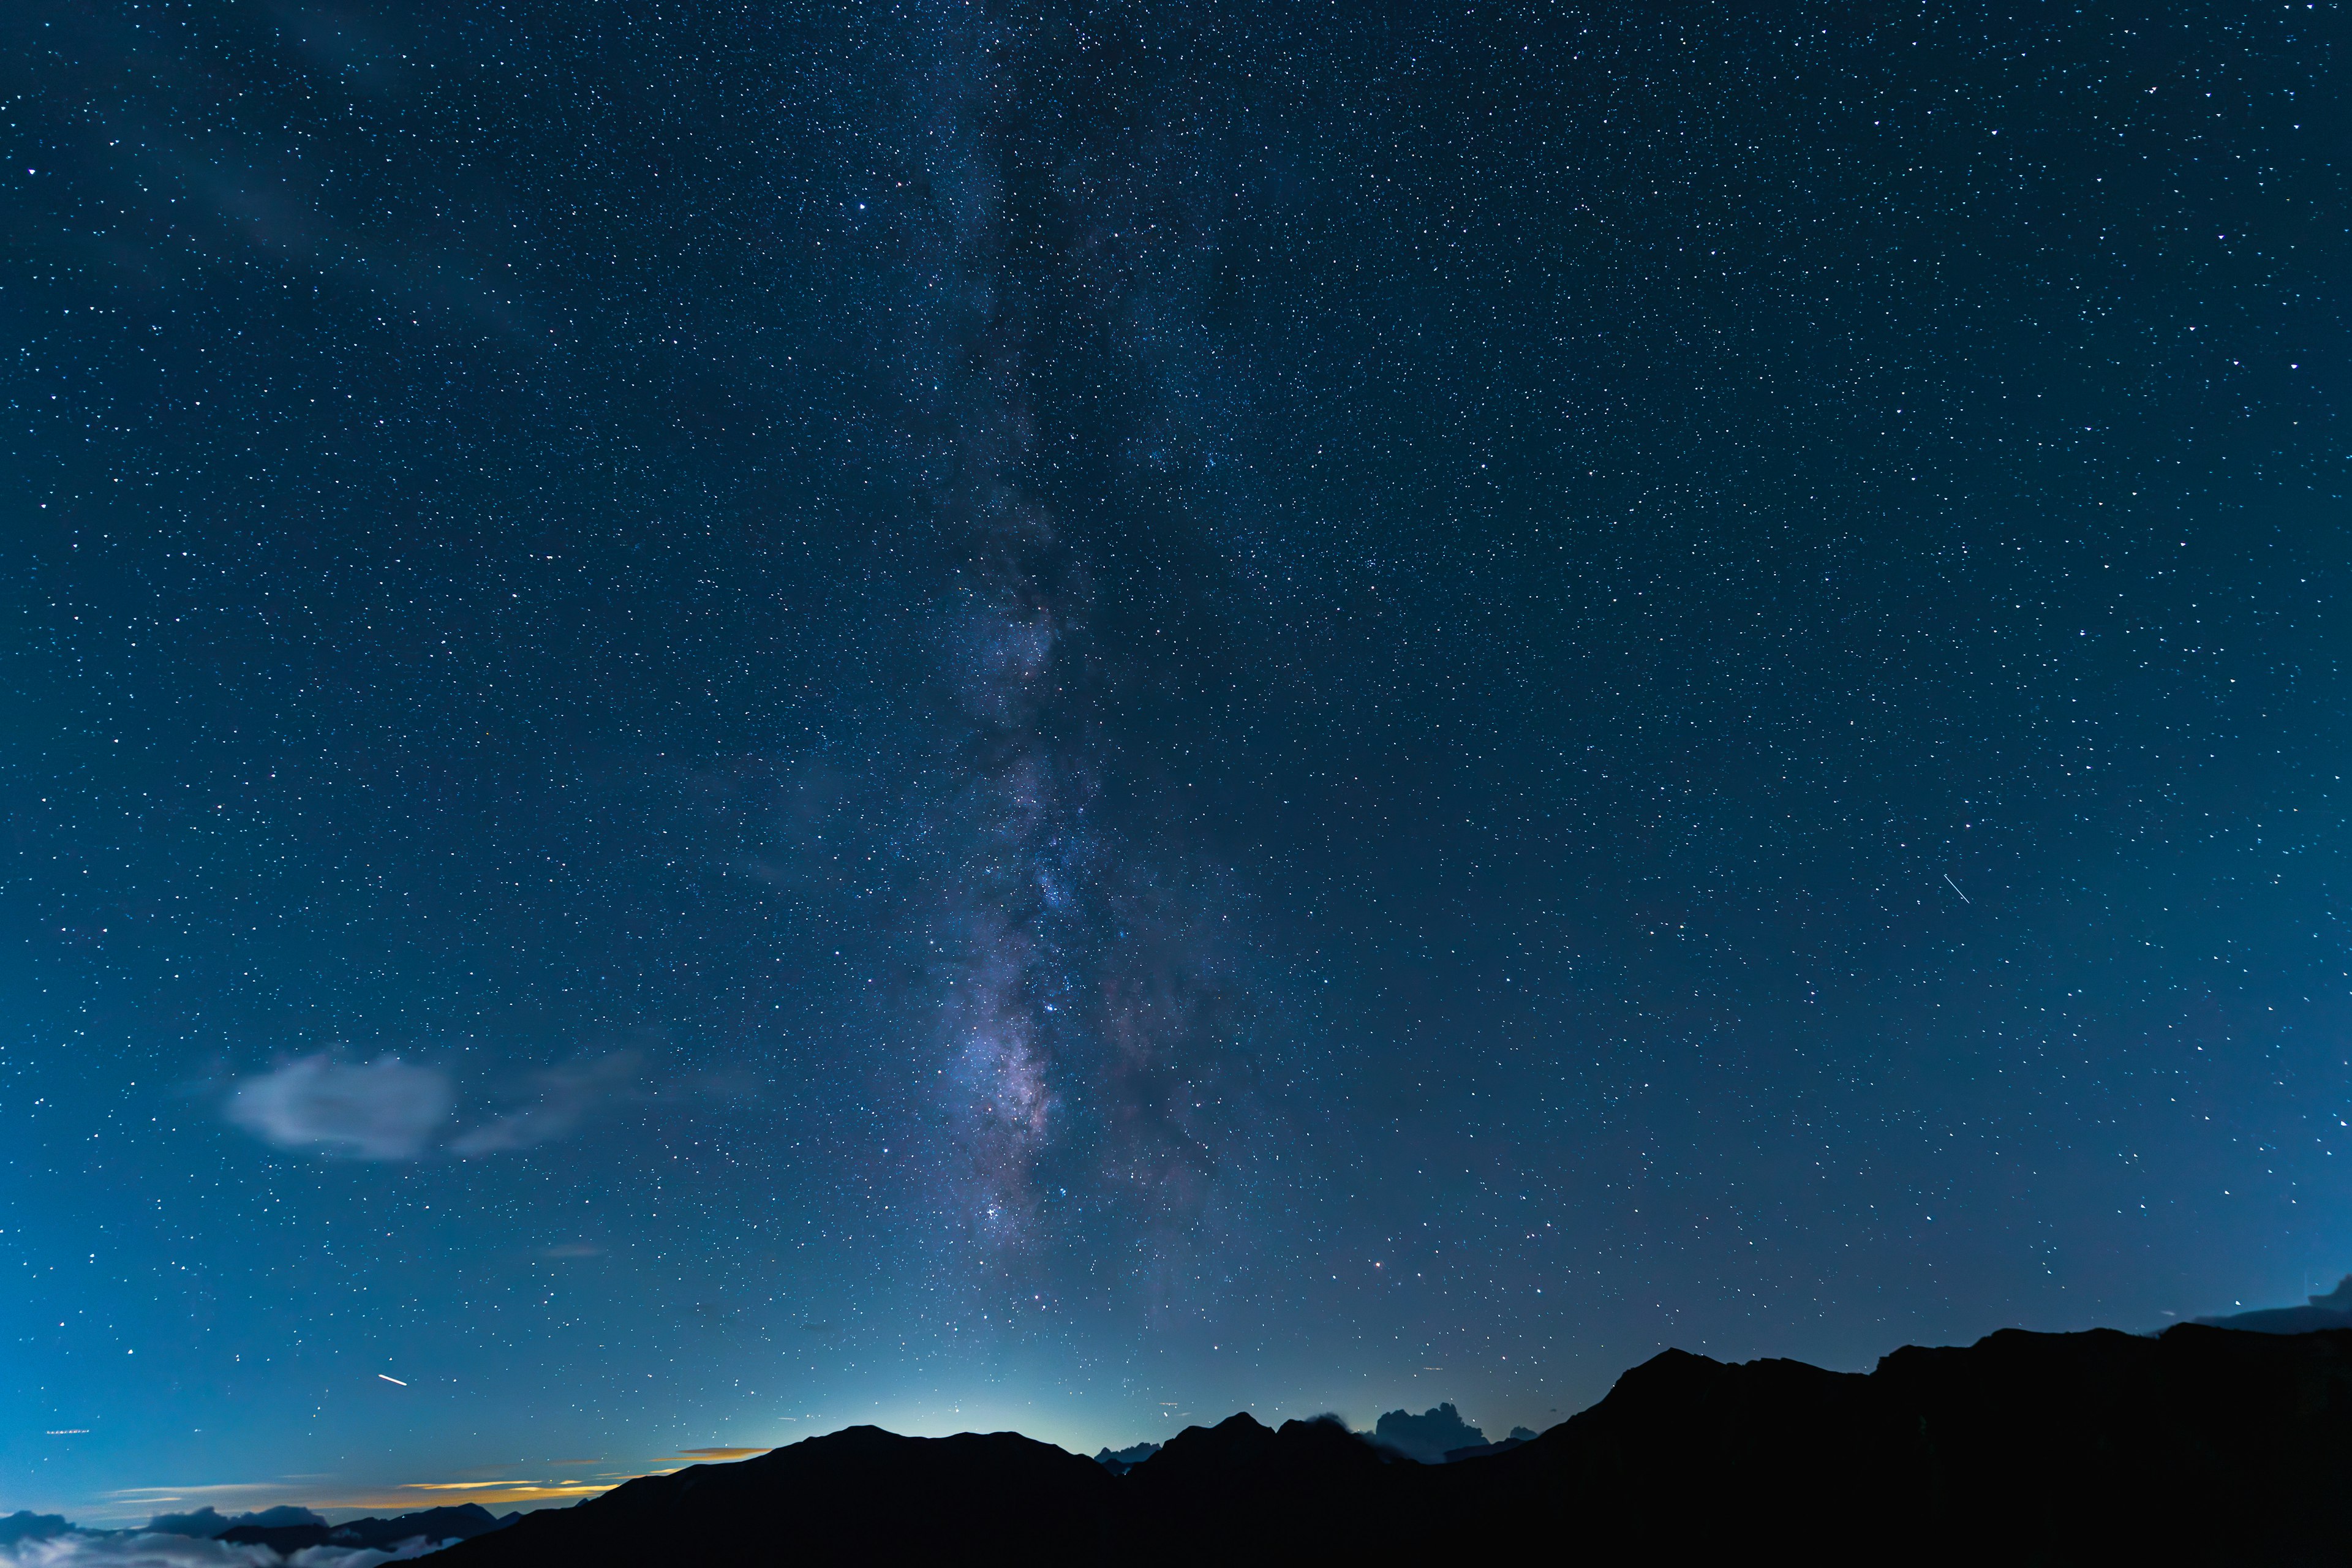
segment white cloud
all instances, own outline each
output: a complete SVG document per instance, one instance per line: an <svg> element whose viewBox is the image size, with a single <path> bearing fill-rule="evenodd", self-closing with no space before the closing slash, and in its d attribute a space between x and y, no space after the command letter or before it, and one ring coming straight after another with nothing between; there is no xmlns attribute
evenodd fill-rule
<svg viewBox="0 0 2352 1568"><path fill-rule="evenodd" d="M388 1161L417 1159L430 1152L449 1125L456 1100L450 1075L441 1068L406 1063L391 1055L360 1067L321 1052L236 1083L225 1105L228 1120L278 1147L347 1158ZM619 1052L595 1060L578 1062L535 1073L528 1103L461 1131L446 1142L449 1153L469 1157L517 1150L550 1142L572 1131L602 1107L625 1095L639 1059L634 1052Z"/></svg>
<svg viewBox="0 0 2352 1568"><path fill-rule="evenodd" d="M178 1535L141 1532L115 1534L76 1533L0 1547L0 1568L378 1568L379 1564L420 1556L440 1545L419 1541L405 1543L394 1552L331 1546L311 1547L285 1557L265 1545L232 1543Z"/></svg>
<svg viewBox="0 0 2352 1568"><path fill-rule="evenodd" d="M450 1113L454 1098L447 1075L439 1068L411 1065L389 1055L365 1066L349 1065L320 1053L238 1083L226 1106L228 1119L277 1146L365 1160L402 1160L418 1157Z"/></svg>

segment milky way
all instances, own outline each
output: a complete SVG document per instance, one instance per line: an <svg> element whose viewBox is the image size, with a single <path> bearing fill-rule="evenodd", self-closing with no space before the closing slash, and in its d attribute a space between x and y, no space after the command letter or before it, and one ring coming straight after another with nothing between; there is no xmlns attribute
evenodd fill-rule
<svg viewBox="0 0 2352 1568"><path fill-rule="evenodd" d="M939 1161L940 1201L965 1210L978 1238L1019 1252L1048 1232L1144 1225L1165 1247L1220 1184L1231 1183L1265 1112L1248 1084L1265 1000L1243 996L1242 932L1214 876L1118 773L1117 710L1138 669L1097 625L1090 563L1166 490L1182 491L1204 461L1202 437L1174 432L1198 327L1187 319L1217 236L1213 174L1179 116L1152 116L1139 135L1045 119L1071 40L1011 22L977 20L931 32L899 81L898 177L873 183L879 249L904 289L904 334L890 343L908 490L940 539L947 565L925 631L941 695L925 759L931 783L916 833L928 843L929 874L913 920L927 946L934 1026L929 1093L954 1150ZM1125 466L1090 493L1055 484L1054 447L1108 420ZM1074 410L1054 385L1075 343L1116 386Z"/></svg>

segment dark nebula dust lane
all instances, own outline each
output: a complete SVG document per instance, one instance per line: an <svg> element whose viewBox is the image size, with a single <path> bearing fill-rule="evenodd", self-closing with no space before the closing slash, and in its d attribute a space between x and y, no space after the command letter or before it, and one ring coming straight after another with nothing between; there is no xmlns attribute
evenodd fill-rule
<svg viewBox="0 0 2352 1568"><path fill-rule="evenodd" d="M1012 1428L1092 1453L1213 1418L1454 1410L1484 1433L1547 1428L1660 1347L1860 1368L1891 1347L2293 1304L2347 1270L2345 874L2345 178L2334 6L2049 15L2032 8L991 6L121 4L1 16L1 686L0 1503L97 1523L283 1505L404 1514L436 1487L499 1507L576 1499L646 1469L870 1420L910 1434Z"/></svg>

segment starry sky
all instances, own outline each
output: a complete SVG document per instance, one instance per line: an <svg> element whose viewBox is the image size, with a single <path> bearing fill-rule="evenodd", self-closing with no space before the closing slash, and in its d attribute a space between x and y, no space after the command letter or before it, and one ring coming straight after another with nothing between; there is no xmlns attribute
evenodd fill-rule
<svg viewBox="0 0 2352 1568"><path fill-rule="evenodd" d="M119 1524L166 1508L561 1501L643 1470L869 1420L908 1433L1013 1427L1089 1452L1223 1416L1458 1405L1490 1433L1560 1420L1663 1346L1862 1368L1891 1347L2291 1302L2352 1268L2352 960L2347 932L2347 191L2339 5L1384 5L30 0L0 16L0 1502Z"/></svg>

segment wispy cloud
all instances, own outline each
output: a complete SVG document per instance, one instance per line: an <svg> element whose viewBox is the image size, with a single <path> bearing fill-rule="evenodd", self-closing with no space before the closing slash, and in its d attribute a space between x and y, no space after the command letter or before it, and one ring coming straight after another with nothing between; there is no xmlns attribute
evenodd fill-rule
<svg viewBox="0 0 2352 1568"><path fill-rule="evenodd" d="M495 1509L540 1502L582 1500L611 1489L615 1481L598 1480L593 1482L514 1480L497 1482L402 1483L399 1491L462 1492L462 1500ZM415 1506L419 1500L404 1497L391 1506L403 1509Z"/></svg>
<svg viewBox="0 0 2352 1568"><path fill-rule="evenodd" d="M452 1121L457 1098L448 1072L439 1067L410 1063L390 1054L365 1065L348 1063L327 1052L305 1057L234 1084L224 1107L229 1121L278 1147L337 1158L381 1161L419 1160L439 1146L463 1159L526 1148L570 1134L604 1106L625 1095L638 1066L635 1052L623 1052L534 1073L523 1104L441 1139Z"/></svg>
<svg viewBox="0 0 2352 1568"><path fill-rule="evenodd" d="M461 1133L449 1147L462 1158L523 1148L566 1135L596 1110L623 1093L636 1071L637 1058L634 1052L620 1052L592 1061L569 1064L535 1074L535 1100Z"/></svg>
<svg viewBox="0 0 2352 1568"><path fill-rule="evenodd" d="M447 1074L437 1068L413 1065L389 1055L363 1066L347 1064L323 1053L301 1058L237 1084L226 1105L228 1120L278 1147L363 1160L406 1160L419 1156L452 1111L454 1098Z"/></svg>
<svg viewBox="0 0 2352 1568"><path fill-rule="evenodd" d="M288 1484L319 1478L289 1476L264 1481L121 1489L98 1494L109 1506L110 1512L144 1510L138 1517L142 1520L168 1504L208 1506L226 1504L234 1510L241 1503L266 1507L283 1500L290 1490L301 1490Z"/></svg>
<svg viewBox="0 0 2352 1568"><path fill-rule="evenodd" d="M765 1447L712 1447L685 1448L676 1455L667 1457L655 1462L667 1464L689 1464L732 1461L764 1454L772 1451Z"/></svg>

